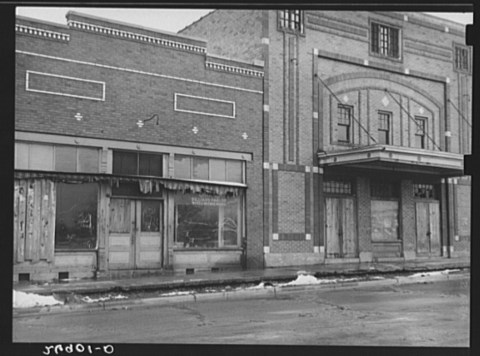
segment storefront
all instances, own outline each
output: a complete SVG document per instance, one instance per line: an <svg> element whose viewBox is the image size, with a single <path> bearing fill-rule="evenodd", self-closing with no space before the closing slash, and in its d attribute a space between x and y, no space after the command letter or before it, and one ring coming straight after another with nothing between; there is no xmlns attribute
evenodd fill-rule
<svg viewBox="0 0 480 356"><path fill-rule="evenodd" d="M452 243L453 238L448 231L449 222L447 213L450 202L441 180L446 177L459 176L463 175L463 159L461 155L437 151L431 151L383 145L372 146L319 154L319 162L324 171L324 190L326 226L325 235L325 244L326 258L342 258L357 257L361 260L368 261L386 258L399 258L410 259L418 257L446 256L445 252Z"/></svg>

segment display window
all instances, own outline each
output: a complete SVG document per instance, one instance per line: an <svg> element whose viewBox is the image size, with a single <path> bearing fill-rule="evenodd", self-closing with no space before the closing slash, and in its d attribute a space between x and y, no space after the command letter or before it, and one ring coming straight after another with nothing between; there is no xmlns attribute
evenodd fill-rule
<svg viewBox="0 0 480 356"><path fill-rule="evenodd" d="M56 208L55 231L55 249L77 250L82 249L95 249L97 242L97 215L98 193L98 184L94 183L76 184L58 183L56 187Z"/></svg>
<svg viewBox="0 0 480 356"><path fill-rule="evenodd" d="M242 196L230 197L201 194L177 194L175 198L175 218L176 222L175 241L175 246L181 248L206 248L239 247L241 238L242 230L243 213L242 208Z"/></svg>

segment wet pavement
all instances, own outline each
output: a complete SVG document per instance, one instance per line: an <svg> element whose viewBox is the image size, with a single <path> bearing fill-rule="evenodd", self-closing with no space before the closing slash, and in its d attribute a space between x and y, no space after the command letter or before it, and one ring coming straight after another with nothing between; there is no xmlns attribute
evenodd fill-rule
<svg viewBox="0 0 480 356"><path fill-rule="evenodd" d="M322 278L327 277L362 276L395 273L407 273L425 271L435 271L449 269L470 269L470 257L461 258L443 258L417 259L413 261L405 261L401 259L394 259L371 263L331 263L316 265L261 269L253 270L226 271L190 274L164 274L156 276L141 276L133 278L117 279L90 279L58 282L52 283L20 283L14 284L14 290L42 295L63 294L100 294L104 293L161 291L166 292L175 290L194 289L205 289L223 286L253 285L263 282L270 282L290 281L295 279L300 271Z"/></svg>

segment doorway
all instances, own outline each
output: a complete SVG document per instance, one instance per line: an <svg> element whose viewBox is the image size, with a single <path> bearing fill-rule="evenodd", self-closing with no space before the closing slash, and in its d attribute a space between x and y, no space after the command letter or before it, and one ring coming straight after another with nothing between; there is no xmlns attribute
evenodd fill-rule
<svg viewBox="0 0 480 356"><path fill-rule="evenodd" d="M123 198L112 198L110 201L110 221L108 251L108 263L110 269L156 269L162 267L162 259L163 215L163 200L143 200Z"/></svg>
<svg viewBox="0 0 480 356"><path fill-rule="evenodd" d="M418 256L441 256L440 231L440 223L439 202L422 202L416 201L416 252Z"/></svg>
<svg viewBox="0 0 480 356"><path fill-rule="evenodd" d="M354 200L351 198L326 198L326 254L327 258L353 258L357 257L356 232L356 227L354 213Z"/></svg>

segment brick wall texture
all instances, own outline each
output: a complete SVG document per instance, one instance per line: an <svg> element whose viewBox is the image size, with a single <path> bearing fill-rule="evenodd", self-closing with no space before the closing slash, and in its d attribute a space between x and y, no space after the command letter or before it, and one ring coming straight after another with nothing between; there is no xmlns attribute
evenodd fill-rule
<svg viewBox="0 0 480 356"><path fill-rule="evenodd" d="M279 233L305 233L305 179L303 173L286 172L280 171L279 174L279 200L278 198L279 206Z"/></svg>

